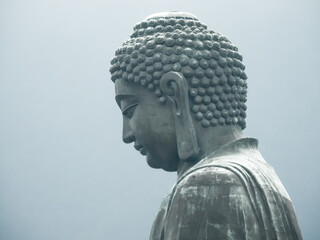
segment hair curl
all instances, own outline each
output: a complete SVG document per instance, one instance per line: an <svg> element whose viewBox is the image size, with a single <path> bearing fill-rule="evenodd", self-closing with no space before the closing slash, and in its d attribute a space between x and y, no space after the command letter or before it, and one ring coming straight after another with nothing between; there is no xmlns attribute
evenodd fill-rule
<svg viewBox="0 0 320 240"><path fill-rule="evenodd" d="M176 17L165 17L150 18L135 25L133 34L116 52L116 56L112 59L110 71L112 81L122 78L127 81L136 83L154 92L162 105L166 102L166 98L162 93L159 87L159 81L164 73L171 71L182 73L189 83L190 106L196 120L200 121L202 127L222 125L240 125L243 130L246 125L246 109L247 77L244 71L245 67L242 61L242 56L238 53L238 49L225 36L208 29L206 25L200 22L196 18Z"/></svg>

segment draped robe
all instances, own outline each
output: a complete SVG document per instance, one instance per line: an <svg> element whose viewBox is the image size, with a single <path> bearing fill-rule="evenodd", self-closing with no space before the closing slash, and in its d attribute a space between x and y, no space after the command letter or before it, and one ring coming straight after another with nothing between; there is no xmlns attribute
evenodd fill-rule
<svg viewBox="0 0 320 240"><path fill-rule="evenodd" d="M251 240L270 239L293 240L302 238L293 206L289 196L272 167L266 163L257 148L258 140L251 138L243 138L223 146L219 149L200 161L183 174L164 199L151 230L150 240L211 240L220 239Z"/></svg>

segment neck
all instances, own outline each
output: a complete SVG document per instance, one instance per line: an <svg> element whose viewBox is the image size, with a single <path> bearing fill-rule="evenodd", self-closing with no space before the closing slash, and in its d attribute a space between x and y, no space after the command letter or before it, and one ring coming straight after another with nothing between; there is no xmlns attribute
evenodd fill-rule
<svg viewBox="0 0 320 240"><path fill-rule="evenodd" d="M200 149L199 154L195 160L190 162L181 160L177 172L179 178L189 169L201 160L215 151L224 145L234 141L243 137L242 131L241 131L240 127L236 126L224 126L220 127L202 128L201 126L197 126L196 129L197 136L202 136L197 138L198 144Z"/></svg>

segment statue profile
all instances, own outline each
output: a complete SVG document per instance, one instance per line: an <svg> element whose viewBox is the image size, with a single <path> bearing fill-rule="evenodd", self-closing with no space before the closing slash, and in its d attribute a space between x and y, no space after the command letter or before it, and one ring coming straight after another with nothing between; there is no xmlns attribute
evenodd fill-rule
<svg viewBox="0 0 320 240"><path fill-rule="evenodd" d="M116 91L116 100L123 114L123 142L134 143L134 147L145 157L149 166L167 171L177 171L178 179L176 183L164 199L152 227L150 240L237 239L302 239L292 203L288 194L271 166L266 163L257 148L257 139L245 137L242 132L246 125L247 78L242 58L237 48L224 36L209 29L192 14L180 12L165 12L152 15L136 25L131 36L117 51L111 62L110 70Z"/></svg>

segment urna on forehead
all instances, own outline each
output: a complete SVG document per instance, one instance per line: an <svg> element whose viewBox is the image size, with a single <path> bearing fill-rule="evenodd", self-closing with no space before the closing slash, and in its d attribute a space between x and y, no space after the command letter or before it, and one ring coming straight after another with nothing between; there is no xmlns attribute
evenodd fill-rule
<svg viewBox="0 0 320 240"><path fill-rule="evenodd" d="M151 15L141 22L136 24L129 40L125 41L121 47L116 51L116 56L112 59L110 71L112 82L121 79L128 82L139 85L155 93L161 104L165 104L166 98L160 89L160 79L166 73L172 71L181 73L188 83L191 108L195 118L205 127L220 125L239 125L245 129L245 119L247 84L244 64L242 62L242 56L238 53L238 49L224 36L209 29L192 14L180 12L164 12Z"/></svg>

